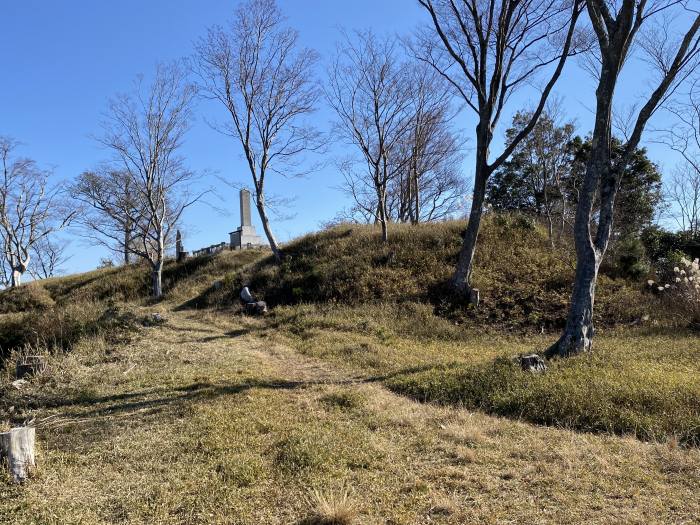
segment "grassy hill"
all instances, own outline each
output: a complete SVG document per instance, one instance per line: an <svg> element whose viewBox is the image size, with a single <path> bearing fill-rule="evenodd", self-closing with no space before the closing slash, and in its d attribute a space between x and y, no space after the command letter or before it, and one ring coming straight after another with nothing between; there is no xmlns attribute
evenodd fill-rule
<svg viewBox="0 0 700 525"><path fill-rule="evenodd" d="M229 252L165 265L163 301L148 298L148 268L136 265L47 280L0 293L0 354L8 364L0 373L0 430L33 419L38 430L40 467L25 487L15 487L0 477L0 523L92 523L207 524L211 523L380 524L522 522L691 522L700 512L700 433L700 365L697 334L673 325L639 283L602 275L596 304L597 328L594 354L552 363L541 377L522 373L511 357L546 348L564 321L575 261L570 249L551 250L544 229L524 217L491 215L484 223L474 278L483 298L478 310L453 301L445 287L456 258L463 224L395 225L385 245L371 226L342 225L297 239L286 246L287 260L278 267L266 251ZM14 361L24 353L44 354L49 370L18 388L12 387ZM263 320L242 315L237 292L247 283L273 307Z"/></svg>
<svg viewBox="0 0 700 525"><path fill-rule="evenodd" d="M486 218L481 231L473 282L481 290L482 302L477 311L453 301L446 285L452 273L462 241L463 223L457 222L417 225L393 225L388 243L383 243L372 226L342 225L297 239L284 248L287 258L282 265L277 265L268 257L237 273L228 275L224 290L211 290L192 303L201 307L235 304L237 297L228 293L246 283L273 306L307 303L356 305L421 303L432 305L436 314L483 328L502 330L548 330L561 328L565 320L576 258L569 246L551 250L545 229L531 219L516 215L493 215ZM610 278L604 274L600 277L596 306L596 322L602 326L612 326L635 321L648 312L648 301L640 283Z"/></svg>

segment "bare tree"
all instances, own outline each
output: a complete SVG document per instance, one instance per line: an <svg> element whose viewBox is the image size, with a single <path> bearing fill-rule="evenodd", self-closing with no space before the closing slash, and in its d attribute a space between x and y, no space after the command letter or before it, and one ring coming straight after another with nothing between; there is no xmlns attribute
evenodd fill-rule
<svg viewBox="0 0 700 525"><path fill-rule="evenodd" d="M209 29L207 36L199 41L196 47L195 71L199 78L201 91L205 97L219 101L226 109L230 118L227 124L214 126L219 130L240 142L253 182L256 206L267 238L276 259L281 260L282 252L270 225L265 184L269 174L274 173L286 176L298 175L306 153L321 147L320 134L303 120L314 111L321 92L313 79L313 69L318 59L314 51L299 46L297 32L284 26L284 17L274 0L249 0L238 7L234 19L226 30L218 25Z"/></svg>
<svg viewBox="0 0 700 525"><path fill-rule="evenodd" d="M398 58L398 41L394 38L377 38L371 31L355 32L353 40L348 34L338 48L330 73L326 96L337 116L335 131L338 137L356 148L357 153L345 161L341 167L346 179L346 188L362 211L381 225L383 241L388 240L388 224L390 219L387 199L390 183L397 175L402 166L402 142L410 125L408 114L411 100L407 70Z"/></svg>
<svg viewBox="0 0 700 525"><path fill-rule="evenodd" d="M670 212L678 225L683 231L688 232L694 236L700 236L700 173L693 164L686 162L677 167L670 181L669 187L666 192L666 200L671 206Z"/></svg>
<svg viewBox="0 0 700 525"><path fill-rule="evenodd" d="M16 157L14 153L19 143L7 137L0 137L0 160L1 164L0 197L0 246L5 267L3 273L8 284L13 287L20 285L22 277L29 268L33 253L40 248L50 235L66 226L74 216L74 212L66 210L61 203L61 187L50 187L49 180L51 173L38 167L35 161L28 158Z"/></svg>
<svg viewBox="0 0 700 525"><path fill-rule="evenodd" d="M685 2L674 0L661 0L656 2L644 0L587 0L587 11L597 38L596 54L600 65L596 95L596 109L590 156L580 191L574 229L577 264L569 313L564 331L559 340L547 350L547 357L567 356L591 350L593 334L593 308L598 271L610 238L616 197L622 176L640 141L644 130L649 120L659 107L693 69L700 50L698 31L700 27L700 13L685 10ZM648 41L644 48L650 61L658 69L658 79L653 90L637 113L621 155L614 162L612 155L612 118L615 89L631 49L643 25L653 16L678 7L680 15L692 13L690 29L678 39L670 36L671 27L657 34L662 37ZM593 219L593 210L597 197L600 201L597 225Z"/></svg>
<svg viewBox="0 0 700 525"><path fill-rule="evenodd" d="M397 176L390 183L388 192L389 198L389 214L397 221L414 223L445 219L459 210L466 192L466 184L460 172L463 144L451 128L451 122L456 113L452 105L452 95L446 82L432 67L420 62L405 66L408 70L409 104L407 108L407 124L399 148Z"/></svg>
<svg viewBox="0 0 700 525"><path fill-rule="evenodd" d="M103 245L122 258L123 263L128 265L133 262L134 246L140 243L138 238L139 224L144 220L145 210L129 171L108 166L102 166L99 170L83 172L70 187L70 194L80 205L81 211L76 220L87 237Z"/></svg>
<svg viewBox="0 0 700 525"><path fill-rule="evenodd" d="M110 101L109 110L103 125L104 134L100 141L115 154L115 161L128 176L129 182L139 204L133 210L128 212L129 219L136 229L137 242L132 244L134 253L148 262L152 271L152 295L157 298L162 297L162 272L168 244L172 242L176 226L184 211L202 197L203 193L192 194L192 186L196 179L196 174L186 168L183 158L178 154L192 117L191 107L196 93L195 87L187 81L186 72L178 63L167 65L158 65L152 84L145 84L143 78L139 78L133 94L121 95Z"/></svg>
<svg viewBox="0 0 700 525"><path fill-rule="evenodd" d="M532 130L545 106L547 100L562 71L566 60L574 51L575 26L584 4L582 0L417 0L431 17L432 27L418 34L413 46L415 55L434 67L451 85L477 117L473 198L463 245L452 281L454 290L471 298L471 277L487 182L490 176L511 154L518 145ZM538 101L530 120L494 160L490 160L493 135L508 100L515 90L533 82L539 73L543 73L552 69L543 88L539 92Z"/></svg>
<svg viewBox="0 0 700 525"><path fill-rule="evenodd" d="M34 279L47 279L55 276L61 273L61 266L71 258L65 253L69 242L62 240L56 240L49 237L45 237L33 247L33 263L29 268L29 272Z"/></svg>
<svg viewBox="0 0 700 525"><path fill-rule="evenodd" d="M667 201L671 205L670 212L680 228L694 235L700 235L700 82L695 80L686 94L680 99L666 105L666 109L674 116L673 126L661 133L659 140L681 155L682 162L677 166L666 194Z"/></svg>

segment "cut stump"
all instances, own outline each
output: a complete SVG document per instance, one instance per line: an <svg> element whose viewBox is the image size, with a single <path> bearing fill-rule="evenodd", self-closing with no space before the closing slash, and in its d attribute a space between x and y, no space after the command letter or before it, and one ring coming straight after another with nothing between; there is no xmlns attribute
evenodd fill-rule
<svg viewBox="0 0 700 525"><path fill-rule="evenodd" d="M26 356L16 363L16 379L22 379L26 377L38 375L42 373L46 370L46 359L42 356Z"/></svg>
<svg viewBox="0 0 700 525"><path fill-rule="evenodd" d="M547 367L543 358L536 354L532 354L530 355L520 356L519 359L522 370L533 373L538 373L546 371Z"/></svg>
<svg viewBox="0 0 700 525"><path fill-rule="evenodd" d="M19 427L14 428L7 432L0 433L0 461L6 464L12 478L17 483L23 482L27 479L30 470L36 466L35 455L35 427Z"/></svg>

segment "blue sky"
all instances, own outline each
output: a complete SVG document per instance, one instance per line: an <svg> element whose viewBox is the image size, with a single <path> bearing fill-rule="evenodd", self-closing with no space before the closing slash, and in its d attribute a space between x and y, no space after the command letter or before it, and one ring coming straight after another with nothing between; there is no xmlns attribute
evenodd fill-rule
<svg viewBox="0 0 700 525"><path fill-rule="evenodd" d="M191 55L194 41L212 25L232 17L235 0L130 0L108 1L82 0L26 0L1 2L0 13L0 133L24 142L21 153L36 159L43 166L54 166L56 180L69 180L108 156L92 137L99 132L99 120L109 97L130 89L137 74L152 74L156 63ZM323 59L318 71L321 80L341 27L352 29L371 28L378 33L405 33L428 21L415 0L356 0L349 2L330 0L280 0L280 5L290 24L299 31L303 44L316 49ZM342 181L332 162L326 168L303 179L270 179L270 192L295 198L293 218L272 224L282 241L318 228L320 224L333 218L337 211L349 203L337 187ZM204 120L219 117L219 107L201 102L196 110L197 120L187 138L183 153L192 169L212 172L244 185L249 179L237 144L211 129ZM186 248L192 249L227 240L227 233L239 224L236 192L212 175L208 181L224 199L215 205L231 209L229 217L203 205L189 210L186 216ZM592 121L593 87L591 79L572 61L556 90L571 118L577 119L580 134L588 132ZM63 236L70 241L71 260L63 266L69 272L92 270L107 251L87 244L69 232ZM618 98L632 100L647 86L644 68L633 62L618 93ZM667 172L674 162L669 153L659 146L651 146L649 155ZM532 104L526 91L514 97L502 124L508 124L513 111ZM328 130L333 116L322 104L315 117L318 128ZM475 123L467 113L458 122L468 138ZM328 155L343 155L343 145L335 145ZM465 173L470 172L471 156L466 156ZM504 128L498 131L499 141Z"/></svg>

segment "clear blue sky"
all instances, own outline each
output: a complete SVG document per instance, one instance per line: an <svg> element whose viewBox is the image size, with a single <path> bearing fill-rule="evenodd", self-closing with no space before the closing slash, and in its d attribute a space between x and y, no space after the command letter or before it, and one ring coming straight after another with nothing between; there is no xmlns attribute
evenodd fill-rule
<svg viewBox="0 0 700 525"><path fill-rule="evenodd" d="M22 154L35 158L42 165L55 167L55 180L67 180L94 166L107 155L90 136L99 133L99 121L109 96L129 90L137 73L151 74L156 63L191 55L194 41L211 25L230 19L236 2L232 0L132 0L106 1L82 0L25 0L1 2L0 13L0 132L23 142ZM302 43L319 51L324 61L328 59L339 36L338 28L371 28L380 33L393 32L403 34L428 21L415 0L280 0L280 4L291 25L299 30ZM313 230L347 204L346 197L336 189L342 180L331 162L327 168L304 179L271 179L271 192L296 198L292 218L273 225L282 241ZM249 180L236 143L212 130L204 121L219 116L219 107L201 103L197 109L197 118L183 151L192 170L208 170L244 185ZM209 182L226 200L215 204L231 208L228 217L202 205L186 214L186 248L192 249L227 240L227 233L239 224L236 192L211 175ZM591 80L572 62L556 90L570 116L576 119L583 135L590 129L593 88ZM70 272L92 269L107 252L101 248L88 246L69 232L63 236L69 240L72 257L63 269ZM632 66L618 95L633 96L646 85L643 68ZM514 98L502 124L508 124L513 111L532 104L525 92ZM651 157L665 169L673 163L661 147L651 147ZM332 116L326 107L321 107L316 116L318 128L328 129ZM469 137L474 125L470 115L464 115L459 124ZM471 157L465 161L465 173L470 173ZM330 155L342 154L341 146L335 146ZM325 63L320 64L319 78L323 78Z"/></svg>

